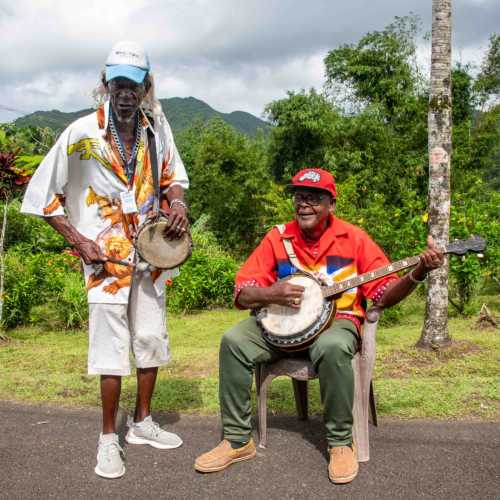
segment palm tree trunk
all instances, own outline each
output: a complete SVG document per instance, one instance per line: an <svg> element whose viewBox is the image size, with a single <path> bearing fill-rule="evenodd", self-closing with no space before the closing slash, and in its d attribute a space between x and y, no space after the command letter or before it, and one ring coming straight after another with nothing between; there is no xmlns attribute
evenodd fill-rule
<svg viewBox="0 0 500 500"><path fill-rule="evenodd" d="M432 36L431 83L428 122L429 178L429 231L439 247L443 248L447 245L449 238L450 202L450 162L452 150L451 137L451 118L452 114L451 89L451 0L432 0ZM448 259L440 269L429 273L424 327L417 346L426 348L445 345L451 342L448 330Z"/></svg>

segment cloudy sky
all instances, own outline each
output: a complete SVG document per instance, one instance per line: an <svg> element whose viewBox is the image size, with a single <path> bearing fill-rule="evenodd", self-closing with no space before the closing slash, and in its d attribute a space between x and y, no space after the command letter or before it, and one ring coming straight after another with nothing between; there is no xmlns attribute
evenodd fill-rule
<svg viewBox="0 0 500 500"><path fill-rule="evenodd" d="M266 103L285 95L286 89L321 88L324 80L323 59L329 50L343 43L356 42L365 32L382 29L395 17L415 13L421 17L423 31L430 31L431 15L431 0L250 0L85 0L0 0L0 122L15 119L19 114L6 109L28 112L51 109L70 111L92 106L90 93L112 45L122 39L138 40L147 47L156 77L159 97L195 96L221 111L244 110L260 116ZM500 26L500 11L498 0L454 0L454 60L479 64L490 35ZM422 41L418 54L424 64L429 60L429 48Z"/></svg>

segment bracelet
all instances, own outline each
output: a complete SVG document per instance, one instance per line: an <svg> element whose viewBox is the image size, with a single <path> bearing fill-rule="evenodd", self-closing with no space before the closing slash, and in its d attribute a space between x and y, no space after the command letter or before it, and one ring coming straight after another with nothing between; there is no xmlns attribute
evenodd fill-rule
<svg viewBox="0 0 500 500"><path fill-rule="evenodd" d="M427 276L426 276L421 280L417 280L413 275L413 270L412 269L407 275L413 283L417 284L421 284L421 283L425 282Z"/></svg>
<svg viewBox="0 0 500 500"><path fill-rule="evenodd" d="M188 208L187 205L182 199L176 198L175 198L169 201L169 203L170 207L172 208L174 204L178 204L182 206L187 212Z"/></svg>

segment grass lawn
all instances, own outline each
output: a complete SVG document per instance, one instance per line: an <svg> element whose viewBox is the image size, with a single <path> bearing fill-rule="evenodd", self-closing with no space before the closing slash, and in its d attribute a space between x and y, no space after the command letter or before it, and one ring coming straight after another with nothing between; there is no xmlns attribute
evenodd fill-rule
<svg viewBox="0 0 500 500"><path fill-rule="evenodd" d="M405 324L392 327L379 327L377 334L377 359L374 382L380 415L407 418L425 417L448 418L474 418L488 420L500 420L500 330L479 330L475 325L476 319L450 318L449 327L454 342L450 349L430 352L415 349L414 345L419 337L423 318L421 299L412 298L405 306ZM0 344L0 399L50 402L68 405L99 405L98 378L86 376L87 336L85 331L47 331L32 326L8 331L11 341ZM169 322L172 356L171 364L160 371L154 403L155 410L209 414L218 412L218 347L221 334L248 313L232 310L216 310L182 316L170 316ZM295 411L290 381L286 378L280 378L271 384L269 410L278 413L291 413ZM123 380L122 405L132 409L135 398L135 379L128 377ZM321 412L317 380L311 383L310 400L311 412ZM500 309L500 299L486 296L484 300L493 311Z"/></svg>

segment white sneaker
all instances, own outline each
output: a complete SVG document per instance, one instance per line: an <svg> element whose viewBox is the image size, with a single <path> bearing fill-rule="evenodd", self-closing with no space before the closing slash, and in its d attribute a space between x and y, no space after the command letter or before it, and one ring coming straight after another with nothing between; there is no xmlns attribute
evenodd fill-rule
<svg viewBox="0 0 500 500"><path fill-rule="evenodd" d="M118 435L114 433L106 434L101 433L99 438L97 456L97 464L95 468L95 473L100 476L107 478L117 478L123 476L125 472L124 459L124 454L122 449L119 444Z"/></svg>
<svg viewBox="0 0 500 500"><path fill-rule="evenodd" d="M180 437L173 433L168 432L162 429L159 424L153 421L151 416L147 416L142 422L135 423L129 418L128 422L129 430L125 439L129 444L147 444L153 447L161 449L171 449L179 447L183 444L183 442Z"/></svg>

